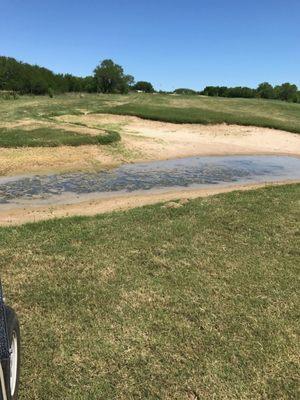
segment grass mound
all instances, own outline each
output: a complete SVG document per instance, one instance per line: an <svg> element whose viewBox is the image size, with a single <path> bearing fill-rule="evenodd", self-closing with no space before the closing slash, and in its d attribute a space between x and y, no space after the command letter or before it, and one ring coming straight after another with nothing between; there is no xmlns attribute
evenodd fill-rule
<svg viewBox="0 0 300 400"><path fill-rule="evenodd" d="M91 400L126 399L290 399L298 397L299 345L297 338L299 301L299 234L298 221L300 184L229 194L194 200L179 209L164 209L159 205L89 218L78 217L0 229L0 270L8 300L17 310L21 321L23 340L23 350L21 399Z"/></svg>
<svg viewBox="0 0 300 400"><path fill-rule="evenodd" d="M103 145L112 143L121 140L120 136L118 132L109 131L104 135L90 136L60 129L38 128L33 130L9 129L0 129L0 147L8 147L12 148L19 147L55 147L64 145L69 146L75 146L95 144L101 144Z"/></svg>
<svg viewBox="0 0 300 400"><path fill-rule="evenodd" d="M219 110L197 107L187 107L157 106L150 104L138 104L126 103L128 104L119 105L105 110L106 113L135 116L146 119L175 123L188 123L211 124L218 124L222 123L243 125L248 126L256 126L284 130L296 133L300 133L300 121L294 121L291 119L277 119L270 115L255 115L243 112L238 113L238 110ZM297 108L300 116L300 104Z"/></svg>
<svg viewBox="0 0 300 400"><path fill-rule="evenodd" d="M202 123L207 124L224 123L259 126L286 130L291 132L300 133L300 104L296 104L273 100L230 98L180 95L148 94L139 93L126 95L106 94L87 94L82 98L78 95L61 95L51 99L46 96L21 96L17 101L11 102L0 100L0 121L7 122L21 120L25 118L40 119L69 114L78 115L87 113L104 112L127 115L133 115L150 119L179 123Z"/></svg>
<svg viewBox="0 0 300 400"><path fill-rule="evenodd" d="M102 145L111 144L117 142L121 140L121 137L119 133L115 131L108 131L106 135L100 135L96 137L99 144L104 144Z"/></svg>

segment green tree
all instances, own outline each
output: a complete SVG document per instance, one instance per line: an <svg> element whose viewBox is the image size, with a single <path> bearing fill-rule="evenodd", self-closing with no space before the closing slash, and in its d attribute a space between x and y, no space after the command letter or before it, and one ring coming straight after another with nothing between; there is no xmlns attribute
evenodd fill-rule
<svg viewBox="0 0 300 400"><path fill-rule="evenodd" d="M259 85L257 88L257 92L259 96L260 97L266 99L271 99L275 97L274 89L272 85L267 82L264 82L260 84Z"/></svg>
<svg viewBox="0 0 300 400"><path fill-rule="evenodd" d="M35 94L39 95L48 93L48 89L51 88L55 92L77 92L85 89L85 79L87 78L76 77L69 74L55 74L51 71L45 68L40 67L36 65L32 65L18 61L13 58L0 56L0 90L10 90L18 92L21 94ZM92 85L89 85L89 90L96 92L96 88L93 89Z"/></svg>
<svg viewBox="0 0 300 400"><path fill-rule="evenodd" d="M218 96L218 87L214 86L206 86L202 92L203 95L208 96Z"/></svg>
<svg viewBox="0 0 300 400"><path fill-rule="evenodd" d="M155 91L151 83L146 81L138 81L132 88L133 90L142 91L146 93L153 93Z"/></svg>
<svg viewBox="0 0 300 400"><path fill-rule="evenodd" d="M256 97L257 94L255 89L250 88L246 87L233 87L228 89L228 97L237 98L252 98Z"/></svg>
<svg viewBox="0 0 300 400"><path fill-rule="evenodd" d="M207 96L214 96L227 97L229 88L228 88L225 86L208 86L200 93Z"/></svg>
<svg viewBox="0 0 300 400"><path fill-rule="evenodd" d="M283 84L274 88L275 94L278 99L291 102L296 101L297 101L297 93L298 89L296 85L292 84L287 82L288 83L283 83Z"/></svg>
<svg viewBox="0 0 300 400"><path fill-rule="evenodd" d="M177 94L190 95L194 95L198 93L195 90L187 88L178 88L174 90L174 93Z"/></svg>
<svg viewBox="0 0 300 400"><path fill-rule="evenodd" d="M92 93L97 91L97 86L95 78L92 76L88 76L84 78L83 79L82 86L82 90L89 93Z"/></svg>
<svg viewBox="0 0 300 400"><path fill-rule="evenodd" d="M108 93L127 93L129 90L129 85L133 84L134 78L130 75L125 75L123 69L120 65L116 64L110 59L106 59L101 62L101 64L96 67L94 71L94 75L97 87L97 92Z"/></svg>

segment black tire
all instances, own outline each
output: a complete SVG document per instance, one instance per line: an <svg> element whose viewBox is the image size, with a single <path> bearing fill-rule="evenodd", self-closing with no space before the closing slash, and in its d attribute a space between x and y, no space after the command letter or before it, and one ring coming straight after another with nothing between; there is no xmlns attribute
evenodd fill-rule
<svg viewBox="0 0 300 400"><path fill-rule="evenodd" d="M15 337L17 344L17 360L16 377L16 381L14 386L14 392L12 393L10 381L11 371L11 365L10 360L7 360L2 363L5 380L7 396L7 400L17 400L18 396L18 392L20 372L20 333L19 322L15 313L9 306L5 306L7 325L8 337L10 346L11 348L12 342Z"/></svg>

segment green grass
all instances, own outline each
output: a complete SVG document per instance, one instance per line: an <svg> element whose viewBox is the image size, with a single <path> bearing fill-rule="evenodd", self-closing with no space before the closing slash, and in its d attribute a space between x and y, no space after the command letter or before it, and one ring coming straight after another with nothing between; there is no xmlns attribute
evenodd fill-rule
<svg viewBox="0 0 300 400"><path fill-rule="evenodd" d="M299 364L299 344L297 335L299 311L299 206L300 184L246 192L237 192L192 201L179 209L164 209L159 205L88 218L78 217L0 229L0 254L1 276L4 281L8 300L17 310L21 320L23 351L21 399L91 400L124 399L297 399Z"/></svg>
<svg viewBox="0 0 300 400"><path fill-rule="evenodd" d="M109 131L105 134L92 136L84 134L75 133L61 129L43 128L32 129L34 130L10 129L0 129L0 147L54 147L65 145L70 146L76 146L92 144L109 144L120 140L120 136L118 132Z"/></svg>
<svg viewBox="0 0 300 400"><path fill-rule="evenodd" d="M41 120L46 120L55 116L67 114L96 113L106 113L135 115L144 118L180 123L202 123L206 124L219 123L229 123L245 125L251 125L281 129L292 132L300 133L300 104L289 103L275 100L217 98L201 96L146 94L110 95L85 94L83 98L78 95L61 95L51 99L45 96L33 97L25 96L13 101L0 100L0 122L11 122L26 118Z"/></svg>
<svg viewBox="0 0 300 400"><path fill-rule="evenodd" d="M148 99L144 95L139 99L133 98L133 101L128 101L123 104L114 106L110 108L105 108L105 112L124 115L132 115L147 119L176 123L190 123L213 124L223 123L266 127L300 133L300 104L288 103L284 102L256 99L236 99L218 98L199 96L170 96L148 95Z"/></svg>
<svg viewBox="0 0 300 400"><path fill-rule="evenodd" d="M184 107L184 108L149 105L142 105L129 103L122 105L113 107L104 111L114 114L123 115L131 115L146 119L175 123L188 123L211 124L219 124L223 123L272 128L298 133L300 133L300 120L277 119L272 115L254 115L245 111L238 114L239 110L218 110L202 108L190 108ZM297 108L296 110L300 115L300 106L296 104ZM278 102L274 105L278 106ZM294 115L297 119L298 115Z"/></svg>
<svg viewBox="0 0 300 400"><path fill-rule="evenodd" d="M87 110L87 111L92 112L97 110L106 106L113 106L119 103L120 98L126 100L129 96L111 95L107 96L103 95L102 96L90 94L90 95L86 94L83 98L78 95L63 95L57 96L52 99L47 96L21 96L18 100L10 101L0 100L0 121L5 122L12 122L27 118L37 119L38 120L50 117L69 114L80 114Z"/></svg>

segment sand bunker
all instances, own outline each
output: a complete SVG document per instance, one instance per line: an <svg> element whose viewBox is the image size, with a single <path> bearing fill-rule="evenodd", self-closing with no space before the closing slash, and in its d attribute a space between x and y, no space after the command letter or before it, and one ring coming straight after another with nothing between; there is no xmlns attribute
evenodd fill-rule
<svg viewBox="0 0 300 400"><path fill-rule="evenodd" d="M300 155L300 135L272 129L247 126L221 124L215 125L187 124L177 124L146 120L136 117L101 114L89 114L80 116L64 116L59 118L66 122L79 122L91 127L108 126L118 128L123 132L123 138L127 148L137 150L142 154L144 159L163 159L201 155L277 154Z"/></svg>
<svg viewBox="0 0 300 400"><path fill-rule="evenodd" d="M34 127L48 125L52 127L70 130L80 133L91 134L99 133L99 129L110 129L120 131L123 143L111 146L83 146L76 148L65 147L53 148L0 149L0 175L10 175L31 172L35 173L49 171L73 171L85 169L94 170L118 165L124 162L135 162L153 160L160 160L199 155L230 155L275 154L300 156L300 135L272 129L221 124L217 125L183 124L176 124L145 120L135 117L104 114L89 114L85 115L68 115L57 117L51 122L39 122L28 119L18 122L18 126L27 129Z"/></svg>

